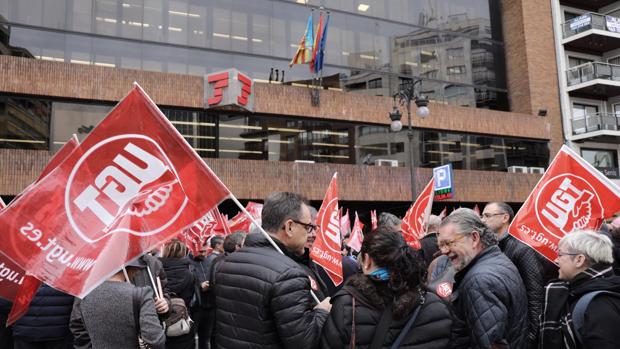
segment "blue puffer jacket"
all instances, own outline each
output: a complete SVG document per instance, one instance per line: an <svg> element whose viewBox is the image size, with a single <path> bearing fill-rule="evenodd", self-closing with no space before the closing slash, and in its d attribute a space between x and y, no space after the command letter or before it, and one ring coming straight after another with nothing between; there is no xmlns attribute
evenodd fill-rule
<svg viewBox="0 0 620 349"><path fill-rule="evenodd" d="M74 297L56 290L49 286L43 284L39 289L31 303L28 312L23 316L14 324L13 329L14 336L29 341L39 341L58 340L63 339L70 335L69 326L70 316L72 309Z"/></svg>

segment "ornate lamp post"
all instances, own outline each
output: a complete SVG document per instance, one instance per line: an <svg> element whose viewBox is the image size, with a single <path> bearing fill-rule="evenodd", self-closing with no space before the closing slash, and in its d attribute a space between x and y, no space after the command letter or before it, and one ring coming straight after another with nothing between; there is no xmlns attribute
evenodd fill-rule
<svg viewBox="0 0 620 349"><path fill-rule="evenodd" d="M427 106L429 100L425 97L420 95L416 92L416 86L420 84L422 80L419 79L403 81L400 86L400 90L393 97L393 110L388 114L391 120L390 129L394 132L399 132L403 127L401 120L402 116L399 107L404 105L406 107L408 120L408 128L407 135L409 142L410 169L412 201L415 201L416 197L415 172L415 162L413 140L413 132L411 114L411 102L414 101L417 107L416 113L420 118L424 118L428 116L430 112Z"/></svg>

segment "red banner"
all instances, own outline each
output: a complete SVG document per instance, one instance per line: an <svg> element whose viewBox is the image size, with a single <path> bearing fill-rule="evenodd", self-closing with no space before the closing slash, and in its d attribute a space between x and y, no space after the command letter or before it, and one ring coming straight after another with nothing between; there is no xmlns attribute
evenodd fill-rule
<svg viewBox="0 0 620 349"><path fill-rule="evenodd" d="M239 212L235 217L233 217L229 223L230 230L233 232L239 231L249 233L251 228L252 222L243 212ZM255 220L260 221L262 209L263 205L255 202L248 202L245 208L251 215Z"/></svg>
<svg viewBox="0 0 620 349"><path fill-rule="evenodd" d="M421 247L419 239L426 231L428 220L432 207L434 192L433 193L434 178L432 178L420 194L414 203L406 213L402 221L401 226L402 233L407 243L413 248L418 249Z"/></svg>
<svg viewBox="0 0 620 349"><path fill-rule="evenodd" d="M371 219L371 228L374 232L375 229L377 229L378 223L377 214L376 210L372 210L370 211Z"/></svg>
<svg viewBox="0 0 620 349"><path fill-rule="evenodd" d="M311 255L312 259L326 270L331 280L336 286L342 283L343 279L341 245L340 220L338 206L337 173L335 173L331 181L317 216L317 220L318 230L316 238L312 246Z"/></svg>
<svg viewBox="0 0 620 349"><path fill-rule="evenodd" d="M0 248L15 262L44 282L69 294L82 297L118 270L127 262L174 236L208 212L230 193L227 189L166 118L140 87L136 86L89 135L79 147L59 166L0 214L0 223L7 231L6 238L0 240Z"/></svg>
<svg viewBox="0 0 620 349"><path fill-rule="evenodd" d="M347 244L353 251L360 252L363 241L363 236L361 223L358 216L357 211L355 214L355 219L353 227L349 238Z"/></svg>
<svg viewBox="0 0 620 349"><path fill-rule="evenodd" d="M7 326L11 325L27 312L30 304L35 295L42 283L32 275L27 274L23 276L23 280L20 284L10 312L7 321ZM33 185L37 183L68 158L68 156L78 147L79 143L75 133L71 138L52 158L45 167Z"/></svg>
<svg viewBox="0 0 620 349"><path fill-rule="evenodd" d="M341 239L342 239L351 233L351 227L349 213L349 212L348 208L346 214L343 215L340 220L340 225Z"/></svg>
<svg viewBox="0 0 620 349"><path fill-rule="evenodd" d="M610 180L566 146L563 146L521 208L515 217L509 228L509 233L515 237L536 250L552 262L557 258L557 247L560 239L571 231L581 229L598 229L605 218L611 217L620 210L620 189Z"/></svg>

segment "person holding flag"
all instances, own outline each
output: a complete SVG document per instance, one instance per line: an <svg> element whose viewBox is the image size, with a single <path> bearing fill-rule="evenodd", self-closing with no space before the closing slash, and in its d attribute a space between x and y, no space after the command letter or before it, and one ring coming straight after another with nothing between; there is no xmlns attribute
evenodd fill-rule
<svg viewBox="0 0 620 349"><path fill-rule="evenodd" d="M422 284L424 272L423 263L415 251L408 246L400 232L396 232L387 227L380 227L365 236L359 257L363 273L352 277L341 291L334 296L332 310L324 328L321 340L321 348L351 348L358 347L381 348L391 347L412 348L447 348L450 341L452 323L451 312L446 304L435 294L423 291Z"/></svg>
<svg viewBox="0 0 620 349"><path fill-rule="evenodd" d="M263 228L269 234L248 234L244 247L224 260L216 273L217 285L216 290L216 319L226 319L217 321L215 330L217 347L234 348L251 348L264 347L298 349L303 348L312 349L317 348L322 328L331 308L329 297L317 305L311 295L311 283L306 273L291 257L302 253L307 240L308 232L314 228L308 205L300 195L288 192L273 193L266 198L261 215Z"/></svg>

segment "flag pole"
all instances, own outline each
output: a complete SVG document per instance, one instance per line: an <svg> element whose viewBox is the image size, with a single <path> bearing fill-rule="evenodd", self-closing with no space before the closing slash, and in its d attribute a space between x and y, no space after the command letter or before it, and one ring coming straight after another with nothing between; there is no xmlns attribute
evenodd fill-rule
<svg viewBox="0 0 620 349"><path fill-rule="evenodd" d="M240 209L251 221L255 226L259 228L261 232L267 239L274 248L280 253L284 255L284 253L271 237L254 218L245 208L231 192L230 196L229 196ZM310 293L315 302L318 304L321 302L311 288Z"/></svg>

